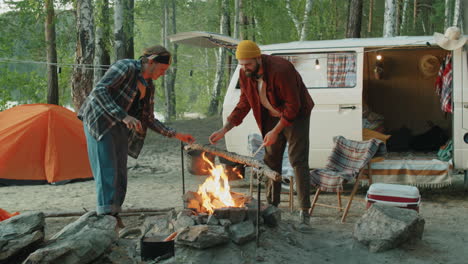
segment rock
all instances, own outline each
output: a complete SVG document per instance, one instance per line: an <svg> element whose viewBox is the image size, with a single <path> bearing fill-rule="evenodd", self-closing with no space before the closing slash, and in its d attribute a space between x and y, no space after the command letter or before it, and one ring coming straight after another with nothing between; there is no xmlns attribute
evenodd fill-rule
<svg viewBox="0 0 468 264"><path fill-rule="evenodd" d="M247 213L247 208L233 207L231 207L229 211L229 220L234 224L239 223L245 220Z"/></svg>
<svg viewBox="0 0 468 264"><path fill-rule="evenodd" d="M224 207L226 208L221 208L215 209L213 215L215 215L217 219L229 219L229 212L230 208Z"/></svg>
<svg viewBox="0 0 468 264"><path fill-rule="evenodd" d="M375 204L356 222L353 234L354 238L368 247L371 252L379 252L394 248L395 248L406 242L414 242L421 239L423 234L425 221L416 211L389 206Z"/></svg>
<svg viewBox="0 0 468 264"><path fill-rule="evenodd" d="M179 245L184 245L196 248L201 249L212 247L229 242L229 236L224 227L220 226L206 225L197 225L188 227L179 232L176 238L175 243Z"/></svg>
<svg viewBox="0 0 468 264"><path fill-rule="evenodd" d="M276 227L279 223L281 220L281 210L276 207L272 205L271 205L265 209L262 213L262 216L266 225L270 227Z"/></svg>
<svg viewBox="0 0 468 264"><path fill-rule="evenodd" d="M75 221L65 227L51 238L47 245L33 252L24 262L24 264L54 263L67 264L77 264L88 263L100 257L117 239L116 224L116 220L113 216L105 215L98 215L93 211L85 214Z"/></svg>
<svg viewBox="0 0 468 264"><path fill-rule="evenodd" d="M231 225L231 221L227 219L220 219L219 222L220 225L224 227L227 227Z"/></svg>
<svg viewBox="0 0 468 264"><path fill-rule="evenodd" d="M159 215L161 216L157 216L147 217L144 222L142 228L142 232L143 236L146 236L151 237L157 235L167 236L174 232L174 227L170 222L169 216L165 215Z"/></svg>
<svg viewBox="0 0 468 264"><path fill-rule="evenodd" d="M219 224L219 220L213 215L210 215L207 220L207 223L205 224L210 225L217 225Z"/></svg>
<svg viewBox="0 0 468 264"><path fill-rule="evenodd" d="M231 239L233 242L239 245L245 244L245 243L255 239L255 228L253 222L249 221L244 221L242 222L237 224L231 225L229 229L230 229Z"/></svg>
<svg viewBox="0 0 468 264"><path fill-rule="evenodd" d="M180 215L180 217L178 217L176 221L173 222L174 228L174 230L178 232L187 227L195 225L195 223L193 219L189 216L184 215Z"/></svg>
<svg viewBox="0 0 468 264"><path fill-rule="evenodd" d="M10 262L9 260L16 257L18 255L27 254L33 251L44 239L44 232L45 218L44 213L40 212L38 213L26 213L15 216L1 222L0 223L0 264L4 261Z"/></svg>
<svg viewBox="0 0 468 264"><path fill-rule="evenodd" d="M138 260L139 256L136 251L137 243L135 240L125 239L120 239L112 245L111 249L109 254L102 257L102 260L96 261L97 263L116 264L135 264L140 263Z"/></svg>

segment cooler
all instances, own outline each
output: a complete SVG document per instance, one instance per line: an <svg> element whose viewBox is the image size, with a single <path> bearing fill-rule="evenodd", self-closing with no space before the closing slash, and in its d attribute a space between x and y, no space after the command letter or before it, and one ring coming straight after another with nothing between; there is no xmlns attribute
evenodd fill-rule
<svg viewBox="0 0 468 264"><path fill-rule="evenodd" d="M368 209L373 203L388 205L403 208L417 210L415 211L419 212L419 207L421 200L418 188L413 186L392 184L376 183L370 186L366 196L367 206Z"/></svg>

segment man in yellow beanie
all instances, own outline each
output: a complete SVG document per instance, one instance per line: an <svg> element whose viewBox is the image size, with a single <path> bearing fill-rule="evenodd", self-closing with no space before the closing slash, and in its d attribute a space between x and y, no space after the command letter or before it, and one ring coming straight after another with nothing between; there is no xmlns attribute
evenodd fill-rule
<svg viewBox="0 0 468 264"><path fill-rule="evenodd" d="M209 139L212 144L223 138L226 133L235 126L240 125L247 114L252 109L257 124L263 136L265 149L264 162L271 168L280 173L282 169L282 159L287 143L289 144L288 152L290 161L295 173L296 183L296 189L298 193L298 201L301 208L301 223L308 225L310 220L308 212L310 205L310 190L308 161L309 151L309 136L310 114L314 104L304 84L300 75L289 61L278 56L263 55L255 42L248 40L244 40L237 45L236 56L241 68L239 78L240 82L241 94L238 104L227 119L226 125L221 129L213 133ZM269 180L267 187L267 202L277 207L280 202L281 182L276 182Z"/></svg>

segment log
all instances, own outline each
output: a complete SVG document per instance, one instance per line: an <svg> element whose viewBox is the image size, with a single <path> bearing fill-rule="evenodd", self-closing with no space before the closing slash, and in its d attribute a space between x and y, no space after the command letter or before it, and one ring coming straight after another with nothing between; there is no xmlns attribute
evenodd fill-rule
<svg viewBox="0 0 468 264"><path fill-rule="evenodd" d="M258 175L267 177L275 181L281 181L281 175L277 172L268 167L266 164L251 157L240 155L236 153L222 150L211 145L202 145L194 143L194 144L185 145L184 149L187 151L192 150L199 150L207 152L234 162L242 164L253 167L258 169Z"/></svg>
<svg viewBox="0 0 468 264"><path fill-rule="evenodd" d="M151 214L164 214L172 210L174 210L174 208L137 208L133 209L126 209L119 213L119 215L124 216L138 215L142 213ZM45 217L65 217L76 216L80 216L86 213L88 211L84 209L83 211L56 211L44 212Z"/></svg>

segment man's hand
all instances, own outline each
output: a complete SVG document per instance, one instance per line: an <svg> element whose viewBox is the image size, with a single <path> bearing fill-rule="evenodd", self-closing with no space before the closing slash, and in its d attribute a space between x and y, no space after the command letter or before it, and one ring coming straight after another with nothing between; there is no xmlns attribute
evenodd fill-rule
<svg viewBox="0 0 468 264"><path fill-rule="evenodd" d="M176 133L175 138L179 139L179 140L190 144L194 142L195 142L195 138L191 135L190 134Z"/></svg>
<svg viewBox="0 0 468 264"><path fill-rule="evenodd" d="M209 142L212 144L216 144L217 142L218 141L223 138L226 133L225 129L223 128L219 130L218 130L211 134L209 138Z"/></svg>
<svg viewBox="0 0 468 264"><path fill-rule="evenodd" d="M128 129L134 129L138 131L142 131L142 127L141 122L137 119L129 115L128 115L121 121L124 123L125 123Z"/></svg>
<svg viewBox="0 0 468 264"><path fill-rule="evenodd" d="M265 135L263 143L265 146L269 146L273 144L277 141L278 135L274 130L272 130Z"/></svg>

